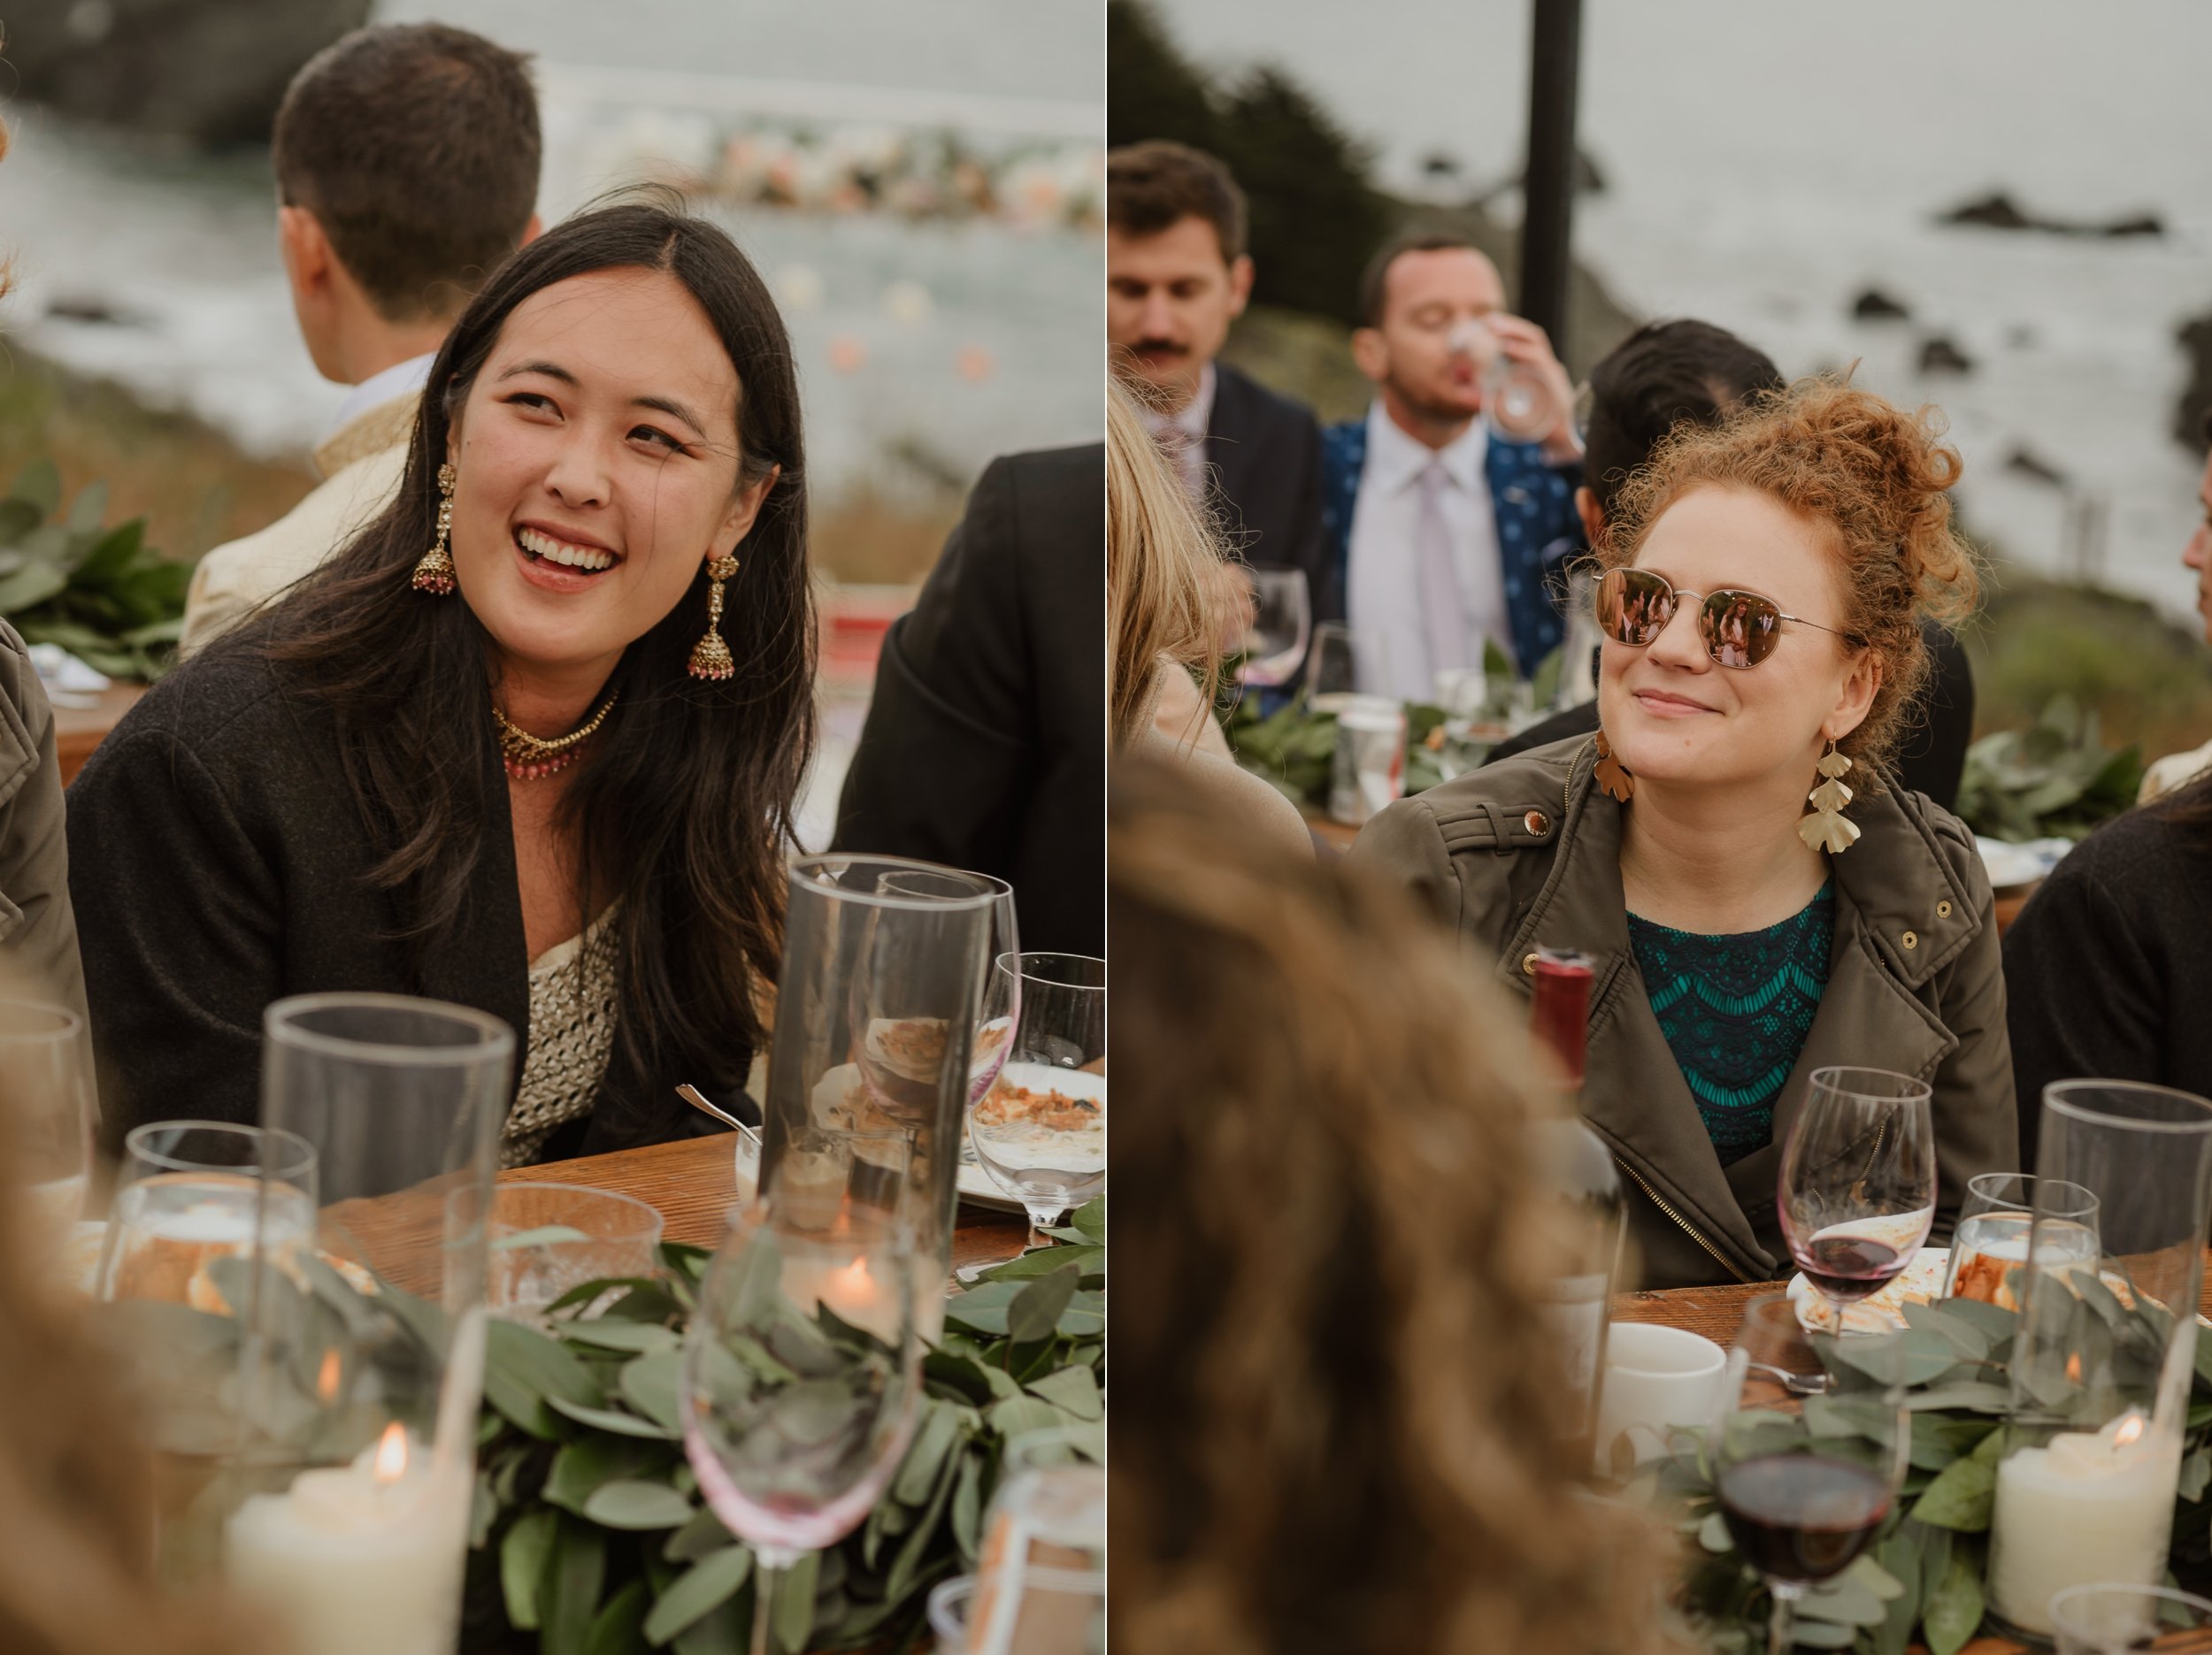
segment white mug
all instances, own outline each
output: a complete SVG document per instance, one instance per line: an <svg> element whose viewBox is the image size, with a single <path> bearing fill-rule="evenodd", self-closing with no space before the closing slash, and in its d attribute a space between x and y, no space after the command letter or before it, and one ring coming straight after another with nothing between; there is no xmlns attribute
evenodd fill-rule
<svg viewBox="0 0 2212 1655"><path fill-rule="evenodd" d="M1720 1345L1693 1333L1663 1325L1616 1322L1609 1327L1595 1439L1596 1459L1601 1468L1611 1463L1615 1441L1625 1431L1640 1461L1664 1452L1670 1429L1709 1425L1721 1406L1726 1355Z"/></svg>

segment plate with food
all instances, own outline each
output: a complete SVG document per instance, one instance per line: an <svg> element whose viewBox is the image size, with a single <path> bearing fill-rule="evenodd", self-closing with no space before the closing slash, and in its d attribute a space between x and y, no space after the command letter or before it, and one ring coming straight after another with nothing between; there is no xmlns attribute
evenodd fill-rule
<svg viewBox="0 0 2212 1655"><path fill-rule="evenodd" d="M827 1130L849 1132L905 1131L906 1124L887 1111L872 1093L857 1064L843 1064L829 1069L816 1084L810 1101L815 1124ZM1017 1214L1025 1211L1020 1202L1007 1194L977 1161L968 1134L963 1130L956 1184L960 1200L989 1209ZM737 1174L741 1196L749 1199L757 1180L757 1150L740 1141Z"/></svg>
<svg viewBox="0 0 2212 1655"><path fill-rule="evenodd" d="M1947 1247L1918 1248L1908 1267L1877 1292L1844 1307L1840 1329L1847 1332L1881 1332L1906 1328L1904 1307L1909 1304L1932 1302L1942 1294L1951 1251ZM1809 1331L1832 1333L1839 1329L1834 1307L1801 1272L1792 1276L1786 1288L1801 1325Z"/></svg>

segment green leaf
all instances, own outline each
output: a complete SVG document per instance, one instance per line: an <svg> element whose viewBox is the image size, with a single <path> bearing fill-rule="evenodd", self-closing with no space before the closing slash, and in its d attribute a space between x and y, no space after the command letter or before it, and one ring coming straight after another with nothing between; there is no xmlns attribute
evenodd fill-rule
<svg viewBox="0 0 2212 1655"><path fill-rule="evenodd" d="M972 1452L964 1454L950 1506L950 1522L955 1542L964 1565L973 1565L979 1544L984 1463L980 1456Z"/></svg>
<svg viewBox="0 0 2212 1655"><path fill-rule="evenodd" d="M1733 1542L1722 1513L1717 1510L1707 1514L1699 1526L1696 1537L1701 1547L1707 1552L1717 1554L1728 1552L1733 1549Z"/></svg>
<svg viewBox="0 0 2212 1655"><path fill-rule="evenodd" d="M1965 1532L1983 1532L1989 1527L1995 1480L1993 1467L1975 1456L1955 1461L1940 1473L1912 1508L1912 1520L1928 1526Z"/></svg>
<svg viewBox="0 0 2212 1655"><path fill-rule="evenodd" d="M618 1383L623 1398L634 1410L673 1432L681 1427L678 1398L681 1368L681 1352L673 1349L643 1356L625 1365Z"/></svg>
<svg viewBox="0 0 2212 1655"><path fill-rule="evenodd" d="M674 1441L680 1433L651 1421L621 1411L579 1405L560 1398L549 1398L548 1404L554 1411L572 1421L598 1429L636 1437Z"/></svg>
<svg viewBox="0 0 2212 1655"><path fill-rule="evenodd" d="M50 517L58 510L61 497L61 483L58 470L51 457L41 456L27 464L18 474L11 491L12 497L35 506L42 517Z"/></svg>
<svg viewBox="0 0 2212 1655"><path fill-rule="evenodd" d="M664 1483L639 1480L617 1480L602 1484L586 1501L582 1515L605 1528L626 1530L648 1531L672 1529L687 1522L695 1512L692 1502Z"/></svg>
<svg viewBox="0 0 2212 1655"><path fill-rule="evenodd" d="M1990 1332L1970 1319L1952 1315L1946 1305L1907 1303L1902 1311L1909 1327L1931 1332L1948 1342L1962 1356L1978 1360L1987 1358L1994 1339Z"/></svg>
<svg viewBox="0 0 2212 1655"><path fill-rule="evenodd" d="M646 1647L642 1628L649 1599L649 1585L642 1577L632 1579L618 1589L602 1609L592 1625L585 1647L585 1655L641 1655Z"/></svg>
<svg viewBox="0 0 2212 1655"><path fill-rule="evenodd" d="M987 1282L1030 1279L1051 1274L1055 1270L1072 1264L1085 1278L1102 1276L1105 1255L1104 1246L1086 1244L1039 1248L981 1272L977 1279Z"/></svg>
<svg viewBox="0 0 2212 1655"><path fill-rule="evenodd" d="M558 1343L518 1323L495 1318L487 1325L486 1398L514 1425L530 1434L550 1441L560 1434L558 1424L547 1412L547 1405L557 1399L573 1405L591 1406L602 1400L602 1393L585 1367Z"/></svg>
<svg viewBox="0 0 2212 1655"><path fill-rule="evenodd" d="M585 1646L597 1613L605 1578L607 1559L605 1534L588 1523L564 1513L557 1517L558 1533L548 1557L548 1571L539 1593L542 1655L586 1655Z"/></svg>
<svg viewBox="0 0 2212 1655"><path fill-rule="evenodd" d="M2193 1502L2201 1499L2208 1484L2212 1486L2212 1451L2200 1446L2185 1457L2181 1467L2177 1494L2181 1498Z"/></svg>
<svg viewBox="0 0 2212 1655"><path fill-rule="evenodd" d="M98 540L72 573L74 583L85 588L97 588L117 579L140 554L143 545L145 521L139 517L119 526Z"/></svg>
<svg viewBox="0 0 2212 1655"><path fill-rule="evenodd" d="M600 1319L557 1324L561 1337L566 1343L585 1345L599 1349L642 1354L674 1351L681 1345L680 1336L672 1329L650 1322Z"/></svg>
<svg viewBox="0 0 2212 1655"><path fill-rule="evenodd" d="M66 572L53 565L43 563L27 563L13 574L0 579L0 616L14 616L46 601L65 590L69 583Z"/></svg>
<svg viewBox="0 0 2212 1655"><path fill-rule="evenodd" d="M1923 1622L1932 1655L1955 1655L1978 1630L1985 1610L1984 1590L1973 1556L1962 1549L1954 1549L1940 1583L1931 1596L1924 1612Z"/></svg>
<svg viewBox="0 0 2212 1655"><path fill-rule="evenodd" d="M109 487L104 480L95 480L82 488L71 506L65 525L73 533L82 533L97 531L105 515L109 498Z"/></svg>
<svg viewBox="0 0 2212 1655"><path fill-rule="evenodd" d="M1532 705L1540 709L1550 707L1557 699L1565 661L1565 647L1563 643L1546 655L1537 665L1532 678Z"/></svg>
<svg viewBox="0 0 2212 1655"><path fill-rule="evenodd" d="M749 1547L731 1544L703 1556L660 1595L642 1625L646 1641L658 1648L733 1598L750 1575L753 1559Z"/></svg>
<svg viewBox="0 0 2212 1655"><path fill-rule="evenodd" d="M500 1572L507 1618L519 1630L538 1629L538 1592L545 1573L547 1558L556 1536L558 1513L551 1509L538 1507L526 1511L510 1526L500 1547Z"/></svg>
<svg viewBox="0 0 2212 1655"><path fill-rule="evenodd" d="M1069 1224L1102 1245L1106 1236L1106 1197L1102 1194L1077 1209L1069 1215Z"/></svg>
<svg viewBox="0 0 2212 1655"><path fill-rule="evenodd" d="M891 1496L910 1506L925 1503L934 1486L945 1458L960 1442L960 1419L953 1406L933 1400L926 1404L922 1421L890 1487Z"/></svg>
<svg viewBox="0 0 2212 1655"><path fill-rule="evenodd" d="M1847 1625L1833 1624L1802 1618L1795 1624L1794 1647L1815 1649L1850 1649L1855 1641L1856 1628Z"/></svg>
<svg viewBox="0 0 2212 1655"><path fill-rule="evenodd" d="M808 1552L776 1582L772 1629L777 1642L791 1655L805 1651L813 1625L815 1590L822 1555L818 1552Z"/></svg>
<svg viewBox="0 0 2212 1655"><path fill-rule="evenodd" d="M1884 1624L1887 1618L1886 1602L1863 1582L1847 1574L1812 1590L1801 1602L1801 1613L1809 1618L1853 1628L1870 1628Z"/></svg>
<svg viewBox="0 0 2212 1655"><path fill-rule="evenodd" d="M1087 1368L1063 1368L1028 1385L1029 1391L1080 1421L1098 1421L1104 1417L1104 1401L1094 1375Z"/></svg>
<svg viewBox="0 0 2212 1655"><path fill-rule="evenodd" d="M662 1556L671 1562L686 1563L696 1562L734 1542L734 1537L710 1508L702 1507L691 1519L673 1534L663 1548Z"/></svg>
<svg viewBox="0 0 2212 1655"><path fill-rule="evenodd" d="M664 1474L676 1461L676 1452L669 1444L623 1436L584 1432L563 1446L554 1457L540 1496L547 1502L582 1515L593 1494L610 1483Z"/></svg>
<svg viewBox="0 0 2212 1655"><path fill-rule="evenodd" d="M1063 1312L1067 1309L1079 1284L1081 1271L1071 1264L1031 1282L1012 1300L1008 1308L1007 1332L1016 1345L1052 1337Z"/></svg>

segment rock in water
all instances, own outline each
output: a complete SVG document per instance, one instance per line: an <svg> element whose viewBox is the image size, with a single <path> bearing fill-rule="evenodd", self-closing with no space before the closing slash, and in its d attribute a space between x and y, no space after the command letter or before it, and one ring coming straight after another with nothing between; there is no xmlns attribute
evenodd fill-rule
<svg viewBox="0 0 2212 1655"><path fill-rule="evenodd" d="M2025 476L2047 484L2062 487L2068 480L2065 472L2024 444L2016 447L2004 463L2007 471Z"/></svg>
<svg viewBox="0 0 2212 1655"><path fill-rule="evenodd" d="M6 59L19 80L21 96L81 119L202 144L267 142L276 108L291 77L317 50L367 21L373 0L15 0L7 11Z"/></svg>
<svg viewBox="0 0 2212 1655"><path fill-rule="evenodd" d="M2207 446L2207 419L2212 417L2212 312L2185 321L2177 332L2177 339L2189 362L2190 378L2179 398L2172 429L2175 438L2196 451L2203 452Z"/></svg>
<svg viewBox="0 0 2212 1655"><path fill-rule="evenodd" d="M1878 287L1870 287L1860 293L1852 304L1850 313L1855 319L1872 320L1910 319L1910 311L1905 304Z"/></svg>
<svg viewBox="0 0 2212 1655"><path fill-rule="evenodd" d="M2120 238L2141 236L2161 237L2166 233L2162 220L2157 214L2145 214L2113 221L2103 226L2100 234L2108 238Z"/></svg>
<svg viewBox="0 0 2212 1655"><path fill-rule="evenodd" d="M1920 372L1971 372L1975 366L1974 362L1947 335L1937 334L1930 337L1923 344L1918 364Z"/></svg>
<svg viewBox="0 0 2212 1655"><path fill-rule="evenodd" d="M1980 200L1963 204L1939 216L1938 222L1948 224L1970 225L2005 230L2021 230L2043 226L2023 211L2006 193L2001 191Z"/></svg>

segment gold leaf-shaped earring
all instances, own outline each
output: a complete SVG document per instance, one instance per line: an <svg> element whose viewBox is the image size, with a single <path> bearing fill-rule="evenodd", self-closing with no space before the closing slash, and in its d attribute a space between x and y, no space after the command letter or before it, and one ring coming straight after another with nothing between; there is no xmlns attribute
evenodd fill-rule
<svg viewBox="0 0 2212 1655"><path fill-rule="evenodd" d="M449 463L442 464L435 477L441 497L437 513L435 539L432 547L419 562L412 574L412 588L437 597L449 594L455 588L455 569L448 550L457 474L455 467Z"/></svg>
<svg viewBox="0 0 2212 1655"><path fill-rule="evenodd" d="M1594 738L1597 761L1594 769L1594 778L1601 790L1617 801L1624 804L1632 799L1635 785L1633 775L1614 756L1605 733L1601 729Z"/></svg>
<svg viewBox="0 0 2212 1655"><path fill-rule="evenodd" d="M1849 847L1860 838L1861 828L1840 813L1854 797L1854 791L1840 779L1852 769L1852 761L1832 744L1816 768L1824 779L1807 795L1812 808L1798 824L1799 836L1809 847L1835 854Z"/></svg>
<svg viewBox="0 0 2212 1655"><path fill-rule="evenodd" d="M734 660L718 628L724 607L724 583L734 576L740 565L733 555L709 559L705 567L710 580L708 629L691 653L687 668L690 676L705 680L726 680L734 674Z"/></svg>

